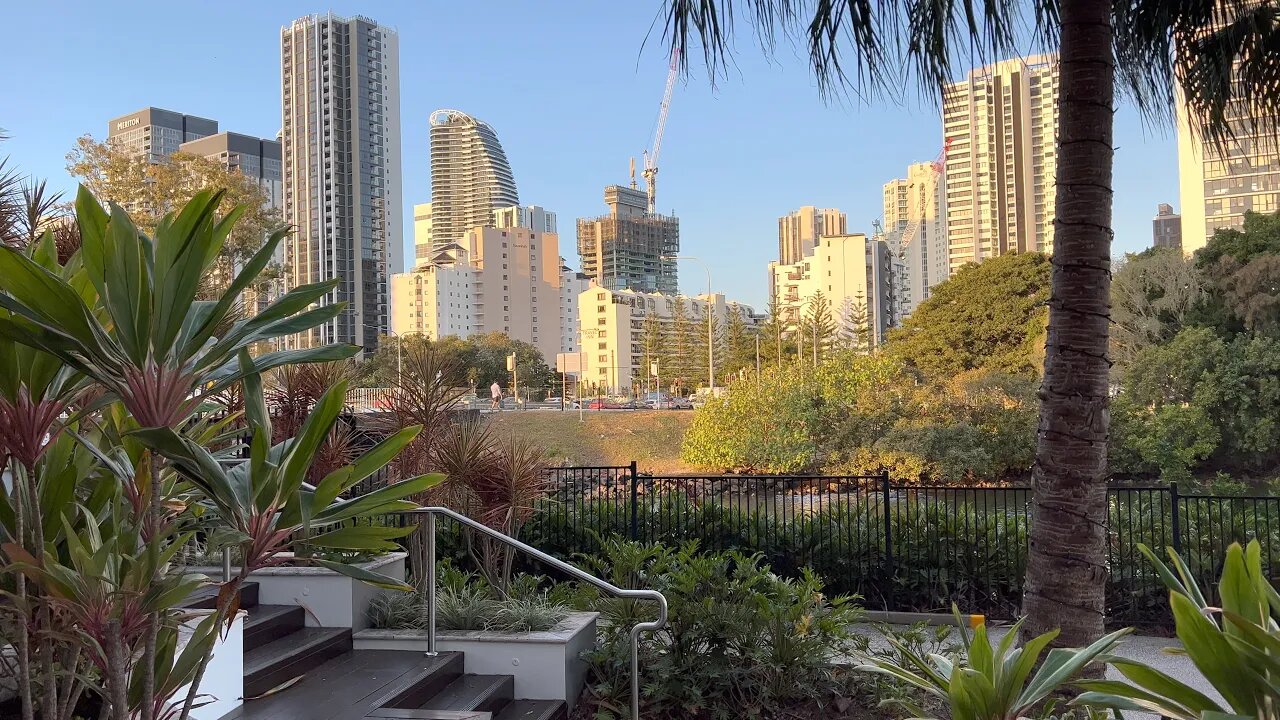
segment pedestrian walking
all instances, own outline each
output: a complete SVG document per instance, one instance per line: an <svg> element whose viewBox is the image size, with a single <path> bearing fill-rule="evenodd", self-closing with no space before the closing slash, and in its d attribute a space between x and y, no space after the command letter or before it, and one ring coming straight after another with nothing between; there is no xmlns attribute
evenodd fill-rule
<svg viewBox="0 0 1280 720"><path fill-rule="evenodd" d="M490 387L491 393L491 409L501 410L502 388L496 380Z"/></svg>

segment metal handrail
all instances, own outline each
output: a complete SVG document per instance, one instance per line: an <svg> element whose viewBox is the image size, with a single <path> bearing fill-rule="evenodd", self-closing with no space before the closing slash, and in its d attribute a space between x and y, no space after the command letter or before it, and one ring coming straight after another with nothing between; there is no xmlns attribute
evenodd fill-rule
<svg viewBox="0 0 1280 720"><path fill-rule="evenodd" d="M636 623L630 630L631 676L631 717L638 720L640 691L638 639L641 632L659 630L666 626L668 615L667 599L658 591L620 588L583 570L457 512L443 507L419 507L404 514L426 516L425 535L428 595L427 600L428 622L428 655L436 655L436 515L443 515L526 554L577 579L621 599L650 600L658 605L658 618L653 621Z"/></svg>

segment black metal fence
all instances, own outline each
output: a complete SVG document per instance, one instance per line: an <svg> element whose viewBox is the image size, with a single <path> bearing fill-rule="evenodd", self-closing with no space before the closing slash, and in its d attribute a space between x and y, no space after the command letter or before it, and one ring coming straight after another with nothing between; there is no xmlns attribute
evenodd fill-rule
<svg viewBox="0 0 1280 720"><path fill-rule="evenodd" d="M613 537L672 544L696 541L703 550L737 550L762 554L778 574L791 576L810 570L823 577L832 593L857 593L867 608L945 612L954 601L967 611L1007 619L1018 615L1026 556L1031 494L1027 487L966 487L895 484L886 476L660 476L639 474L632 466L556 468L554 489L521 532L523 540L564 557L595 552ZM1145 543L1163 557L1168 546L1180 551L1204 588L1216 585L1218 570L1228 544L1258 538L1265 566L1270 573L1280 552L1280 497L1180 495L1176 485L1156 487L1117 487L1110 489L1107 525L1110 571L1107 592L1110 618L1116 623L1167 624L1167 593L1139 549Z"/></svg>

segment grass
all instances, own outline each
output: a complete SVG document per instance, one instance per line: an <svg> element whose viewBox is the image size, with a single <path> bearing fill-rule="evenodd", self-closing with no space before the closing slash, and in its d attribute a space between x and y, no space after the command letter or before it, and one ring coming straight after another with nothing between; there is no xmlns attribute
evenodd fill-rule
<svg viewBox="0 0 1280 720"><path fill-rule="evenodd" d="M577 411L569 412L530 410L526 411L508 411L486 416L492 428L499 433L511 433L524 438L545 449L547 457L554 462L572 465L626 465L635 459L640 470L658 473L685 473L697 471L680 460L680 448L693 416L691 411L627 411L612 412L584 411L581 423Z"/></svg>

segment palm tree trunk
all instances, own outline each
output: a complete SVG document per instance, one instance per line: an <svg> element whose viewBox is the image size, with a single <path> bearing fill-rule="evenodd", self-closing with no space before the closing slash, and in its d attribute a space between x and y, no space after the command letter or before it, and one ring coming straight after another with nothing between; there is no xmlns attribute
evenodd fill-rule
<svg viewBox="0 0 1280 720"><path fill-rule="evenodd" d="M1107 570L1105 529L1109 367L1108 347L1112 192L1114 67L1111 4L1106 0L1062 0L1060 7L1061 33L1056 215L1049 322L1033 485L1029 556L1023 603L1027 620L1023 632L1031 636L1059 627L1058 646L1083 646L1103 634Z"/></svg>

